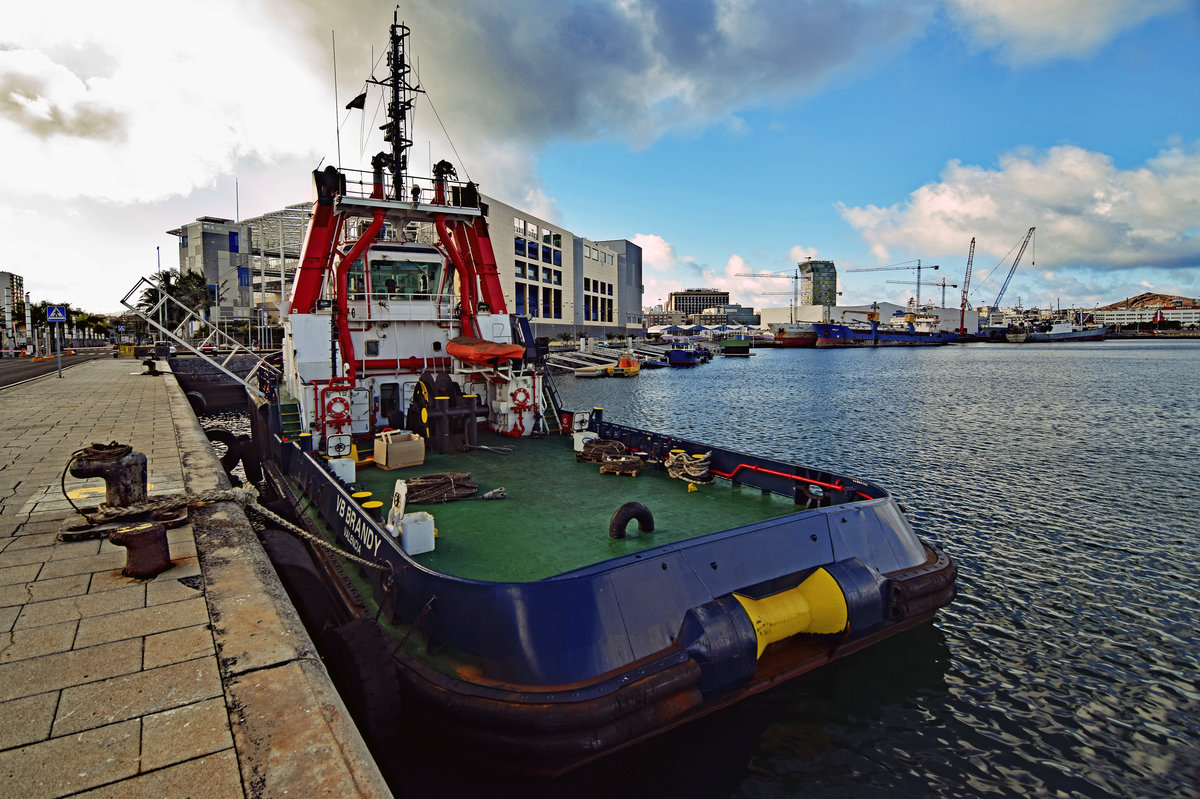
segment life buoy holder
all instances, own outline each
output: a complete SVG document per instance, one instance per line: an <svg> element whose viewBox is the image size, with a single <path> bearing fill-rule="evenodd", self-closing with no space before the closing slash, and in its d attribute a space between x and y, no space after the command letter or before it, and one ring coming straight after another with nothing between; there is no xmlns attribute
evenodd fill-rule
<svg viewBox="0 0 1200 799"><path fill-rule="evenodd" d="M519 406L523 406L528 403L530 396L528 389L524 387L519 387L512 392L511 397L515 404Z"/></svg>
<svg viewBox="0 0 1200 799"><path fill-rule="evenodd" d="M332 420L343 419L349 415L350 408L350 404L347 398L343 396L337 395L332 397L327 401L326 408L326 417Z"/></svg>

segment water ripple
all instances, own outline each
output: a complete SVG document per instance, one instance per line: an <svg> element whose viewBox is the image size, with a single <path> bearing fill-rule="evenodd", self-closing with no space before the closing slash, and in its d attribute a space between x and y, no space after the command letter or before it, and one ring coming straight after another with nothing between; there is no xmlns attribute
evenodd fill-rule
<svg viewBox="0 0 1200 799"><path fill-rule="evenodd" d="M1196 796L1200 762L1200 645L1195 620L1200 610L1200 502L1194 489L1196 432L1200 427L1200 344L1185 342L1108 342L1061 346L975 346L879 351L759 350L751 359L720 359L694 370L655 370L630 381L558 381L568 405L605 408L607 418L871 479L894 491L918 531L950 552L960 566L959 597L935 622L739 705L702 728L705 755L653 770L647 784L701 796ZM691 733L670 745L695 746Z"/></svg>

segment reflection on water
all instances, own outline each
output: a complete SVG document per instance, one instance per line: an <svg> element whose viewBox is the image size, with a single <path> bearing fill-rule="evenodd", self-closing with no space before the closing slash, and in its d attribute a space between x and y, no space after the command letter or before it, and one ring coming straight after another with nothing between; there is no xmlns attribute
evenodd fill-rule
<svg viewBox="0 0 1200 799"><path fill-rule="evenodd" d="M675 733L653 747L658 758L632 770L605 763L586 774L596 784L638 795L648 786L700 796L977 796L985 793L1080 796L1195 796L1200 767L1200 647L1195 622L1200 605L1200 505L1194 489L1200 422L1200 343L1112 342L1050 345L976 345L871 351L758 350L752 359L719 358L693 370L646 370L633 380L556 381L568 406L604 406L607 418L872 479L896 493L920 533L944 547L959 562L959 599L932 623Z"/></svg>

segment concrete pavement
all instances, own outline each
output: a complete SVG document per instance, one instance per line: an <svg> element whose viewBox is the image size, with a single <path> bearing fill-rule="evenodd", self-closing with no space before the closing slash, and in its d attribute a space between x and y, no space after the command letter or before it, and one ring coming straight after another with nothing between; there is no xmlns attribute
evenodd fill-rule
<svg viewBox="0 0 1200 799"><path fill-rule="evenodd" d="M63 470L74 452L92 443L122 442L147 455L151 496L187 491L193 493L229 486L186 399L171 375L145 376L139 360L97 360L0 391L0 414L8 431L0 439L0 720L0 780L6 794L30 799L46 796L388 796L389 791L239 506L222 502L192 511L189 523L168 533L173 568L147 581L121 575L127 551L106 541L58 542L65 520L78 520L59 488ZM95 489L80 505L103 502L103 481L66 476L66 489Z"/></svg>

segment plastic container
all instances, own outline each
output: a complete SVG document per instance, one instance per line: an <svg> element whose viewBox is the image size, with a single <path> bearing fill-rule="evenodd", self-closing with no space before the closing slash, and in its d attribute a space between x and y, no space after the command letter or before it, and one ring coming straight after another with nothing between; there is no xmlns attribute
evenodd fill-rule
<svg viewBox="0 0 1200 799"><path fill-rule="evenodd" d="M408 555L416 555L432 551L435 547L434 522L433 516L426 512L415 512L404 514L401 518L401 547Z"/></svg>

